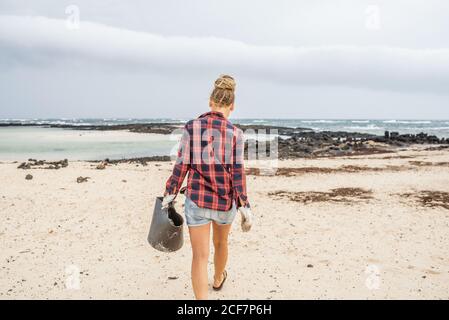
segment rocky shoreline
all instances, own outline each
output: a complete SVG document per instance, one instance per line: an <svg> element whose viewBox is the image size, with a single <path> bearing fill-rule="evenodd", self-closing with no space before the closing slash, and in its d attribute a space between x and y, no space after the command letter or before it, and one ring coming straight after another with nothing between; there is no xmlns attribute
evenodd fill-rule
<svg viewBox="0 0 449 320"><path fill-rule="evenodd" d="M397 132L385 132L384 136L359 133L345 132L333 132L329 131L317 132L312 131L295 133L289 138L285 139L279 139L279 159L287 159L309 157L322 157L339 156L360 155L384 153L394 152L396 148L404 148L415 144L428 145L437 145L443 148L449 148L449 139L441 138L424 133L414 134L400 134Z"/></svg>
<svg viewBox="0 0 449 320"><path fill-rule="evenodd" d="M418 134L401 134L397 132L386 132L383 136L364 133L337 131L322 131L318 132L308 128L297 128L257 125L235 125L245 131L252 130L256 133L260 130L265 130L269 134L269 130L276 129L279 135L285 137L278 140L278 159L312 158L317 157L327 157L374 154L394 152L398 148L404 148L414 144L438 145L442 148L449 147L449 139L442 138L422 132ZM0 127L15 126L34 126L50 128L58 128L76 130L98 130L102 131L113 130L125 130L138 133L169 134L183 126L179 123L152 123L105 125L92 125L44 124L1 123ZM151 161L171 161L169 156L157 156L126 159L108 160L110 164L124 162L145 164ZM247 152L249 142L258 147L257 140L248 140L244 147Z"/></svg>
<svg viewBox="0 0 449 320"><path fill-rule="evenodd" d="M127 124L105 125L81 125L59 124L44 123L42 124L25 124L13 122L8 123L0 123L0 127L35 127L52 128L56 128L88 131L90 130L107 131L122 130L126 130L131 132L142 133L169 134L177 129L182 128L182 124L178 123L156 123L134 124Z"/></svg>

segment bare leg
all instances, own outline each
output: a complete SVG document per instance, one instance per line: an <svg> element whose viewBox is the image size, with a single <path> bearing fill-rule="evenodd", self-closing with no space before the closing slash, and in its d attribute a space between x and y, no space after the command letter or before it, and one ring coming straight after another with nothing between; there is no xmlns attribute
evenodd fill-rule
<svg viewBox="0 0 449 320"><path fill-rule="evenodd" d="M191 273L193 290L195 295L195 298L199 300L203 300L208 298L208 274L207 269L209 253L210 222L208 224L200 226L189 227L190 238L192 247L192 252L193 256L192 261L192 266Z"/></svg>
<svg viewBox="0 0 449 320"><path fill-rule="evenodd" d="M215 270L214 281L214 286L217 287L220 285L223 279L223 273L225 269L228 257L228 236L232 225L220 225L213 222L213 231L214 255L214 266Z"/></svg>

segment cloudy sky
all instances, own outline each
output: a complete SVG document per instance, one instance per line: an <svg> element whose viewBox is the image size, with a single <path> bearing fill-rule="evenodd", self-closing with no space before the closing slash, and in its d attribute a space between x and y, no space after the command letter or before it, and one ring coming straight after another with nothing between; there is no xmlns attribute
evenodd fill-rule
<svg viewBox="0 0 449 320"><path fill-rule="evenodd" d="M220 73L232 74L237 80L236 118L314 118L449 119L449 0L386 0L382 1L346 0L269 0L248 1L228 0L151 1L145 0L71 0L0 0L0 118L71 117L163 117L190 118L206 110L213 81Z"/></svg>

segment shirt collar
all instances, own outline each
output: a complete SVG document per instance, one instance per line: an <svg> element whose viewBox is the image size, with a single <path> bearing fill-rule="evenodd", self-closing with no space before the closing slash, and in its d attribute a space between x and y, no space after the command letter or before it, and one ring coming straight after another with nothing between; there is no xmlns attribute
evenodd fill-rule
<svg viewBox="0 0 449 320"><path fill-rule="evenodd" d="M210 111L208 112L204 113L198 117L201 118L208 116L214 116L216 117L225 119L224 115L223 114L223 113L216 111Z"/></svg>

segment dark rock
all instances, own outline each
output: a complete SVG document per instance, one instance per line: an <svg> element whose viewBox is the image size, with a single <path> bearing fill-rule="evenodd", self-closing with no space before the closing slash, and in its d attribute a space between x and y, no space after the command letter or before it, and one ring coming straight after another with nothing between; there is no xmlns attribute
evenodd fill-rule
<svg viewBox="0 0 449 320"><path fill-rule="evenodd" d="M33 167L35 167L43 169L58 169L62 167L63 168L68 166L68 160L66 159L58 161L52 161L54 162L49 161L32 159L28 159L28 162L24 162L19 165L17 169L30 169ZM46 167L44 166L47 165Z"/></svg>
<svg viewBox="0 0 449 320"><path fill-rule="evenodd" d="M26 180L32 180L33 178L34 177L30 174L27 174L25 177Z"/></svg>
<svg viewBox="0 0 449 320"><path fill-rule="evenodd" d="M122 159L110 160L107 162L108 164L129 163L135 163L140 164L144 166L146 166L148 162L164 162L171 161L171 160L170 156L151 156L149 157L142 157L136 158Z"/></svg>
<svg viewBox="0 0 449 320"><path fill-rule="evenodd" d="M85 177L79 176L77 179L77 183L80 183L87 182L90 177Z"/></svg>
<svg viewBox="0 0 449 320"><path fill-rule="evenodd" d="M102 170L106 168L106 166L108 163L104 161L101 161L96 167L96 169Z"/></svg>
<svg viewBox="0 0 449 320"><path fill-rule="evenodd" d="M20 169L30 169L31 167L32 166L28 163L24 162L20 164L17 168Z"/></svg>

